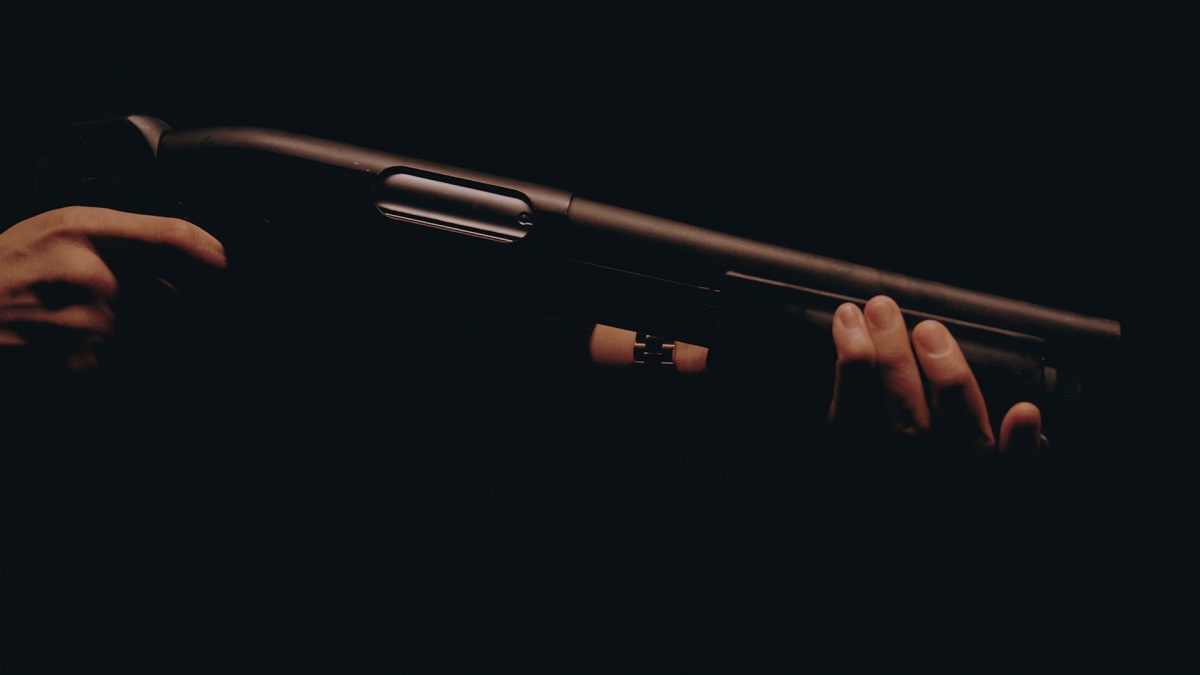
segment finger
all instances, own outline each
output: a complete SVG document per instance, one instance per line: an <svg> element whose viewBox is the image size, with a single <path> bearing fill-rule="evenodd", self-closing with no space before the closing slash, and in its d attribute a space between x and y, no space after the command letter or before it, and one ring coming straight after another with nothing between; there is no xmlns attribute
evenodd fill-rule
<svg viewBox="0 0 1200 675"><path fill-rule="evenodd" d="M30 342L37 342L39 337L49 335L82 335L111 336L115 330L115 317L107 305L74 305L53 311L42 308L28 308L22 311L5 314L4 330L28 338Z"/></svg>
<svg viewBox="0 0 1200 675"><path fill-rule="evenodd" d="M194 261L208 267L224 269L227 263L224 248L220 241L198 226L182 219L132 213L93 207L69 207L62 210L62 216L68 229L96 242L109 242L113 248L119 248L124 244L139 251L148 247L155 249L174 251L183 254Z"/></svg>
<svg viewBox="0 0 1200 675"><path fill-rule="evenodd" d="M912 337L915 350L929 385L934 424L940 434L957 442L960 438L978 453L989 452L994 446L994 439L985 403L977 381L957 342L942 323L934 320L925 320L913 328Z"/></svg>
<svg viewBox="0 0 1200 675"><path fill-rule="evenodd" d="M1029 402L1020 402L1011 407L1005 416L1000 427L998 448L1001 453L1011 452L1015 454L1031 453L1035 452L1040 448L1042 435L1041 414L1037 406Z"/></svg>
<svg viewBox="0 0 1200 675"><path fill-rule="evenodd" d="M598 365L612 367L633 365L633 347L636 336L636 332L601 324L595 324L589 342L589 354L593 362Z"/></svg>
<svg viewBox="0 0 1200 675"><path fill-rule="evenodd" d="M886 296L877 296L868 301L864 310L867 328L875 347L875 361L880 380L884 388L888 420L894 431L904 436L915 437L928 432L931 424L930 415L923 384L903 316L895 301Z"/></svg>
<svg viewBox="0 0 1200 675"><path fill-rule="evenodd" d="M59 285L71 285L89 290L87 298L111 299L117 292L117 280L112 271L89 242L73 236L65 238L52 238L42 242L18 242L18 250L23 249L12 266L3 269L5 285L11 289L5 299L5 303L11 302L15 293L22 293L22 289L32 289L40 284Z"/></svg>
<svg viewBox="0 0 1200 675"><path fill-rule="evenodd" d="M42 273L43 281L32 284L30 289L46 309L57 309L70 305L109 301L117 295L119 288L118 280L113 271L92 248L83 243L55 247L53 255L47 257L45 261L46 268Z"/></svg>
<svg viewBox="0 0 1200 675"><path fill-rule="evenodd" d="M17 350L20 360L30 365L64 365L71 371L84 371L100 363L95 349L115 332L115 320L107 306L81 306L77 305L54 311L37 308L21 320L5 322L0 331L0 348Z"/></svg>
<svg viewBox="0 0 1200 675"><path fill-rule="evenodd" d="M828 418L830 424L862 419L877 412L874 408L878 402L874 395L878 393L875 378L875 365L876 351L861 310L854 303L844 303L835 313L832 330L837 356L833 397L831 401Z"/></svg>
<svg viewBox="0 0 1200 675"><path fill-rule="evenodd" d="M0 347L22 347L28 345L28 340L20 332L11 328L5 327L0 329Z"/></svg>

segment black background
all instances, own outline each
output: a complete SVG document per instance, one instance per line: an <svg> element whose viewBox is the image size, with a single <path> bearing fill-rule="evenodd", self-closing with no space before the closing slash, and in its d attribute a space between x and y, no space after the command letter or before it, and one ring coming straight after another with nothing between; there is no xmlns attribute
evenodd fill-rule
<svg viewBox="0 0 1200 675"><path fill-rule="evenodd" d="M73 640L114 661L168 671L231 661L235 670L324 664L354 671L855 669L948 663L973 669L1043 657L1050 667L1118 665L1173 642L1143 622L1142 565L1124 562L1150 536L1125 500L1154 456L1113 480L1140 407L1114 423L1109 442L1073 467L1066 543L1013 535L1026 548L987 552L980 576L964 574L952 547L931 546L952 571L911 575L885 519L843 514L825 519L815 498L772 482L812 468L786 452L796 432L776 422L792 412L787 393L716 392L579 373L377 363L388 340L362 339L358 355L323 356L292 373L292 359L313 357L307 346L264 347L266 365L245 383L181 398L228 394L241 416L181 440L173 405L115 465L131 471L133 503L99 509L131 519L110 538L75 524L101 548L143 555L144 569L118 554L50 595L57 607L88 609L46 633L34 660L56 664ZM893 270L1122 320L1135 347L1142 333L1134 260L1163 224L1147 216L1142 101L1154 84L1130 57L1140 27L1113 28L1113 16L775 11L705 13L610 6L536 11L339 5L259 13L223 3L171 8L66 9L44 41L30 40L37 80L49 107L72 102L98 115L140 113L162 118L177 129L228 124L270 126L570 189L579 196ZM126 607L138 635L116 639L105 617L131 588ZM48 494L80 489L90 470L115 470L111 457L72 470ZM396 326L364 309L346 333ZM838 546L869 561L861 568L811 562L821 554L843 563ZM490 402L464 422L448 401ZM74 74L69 86L38 79L37 68ZM156 439L176 443L175 459L160 460ZM688 428L636 417L683 415ZM165 552L139 538L167 531ZM71 507L43 522L76 522Z"/></svg>
<svg viewBox="0 0 1200 675"><path fill-rule="evenodd" d="M275 127L563 187L581 196L877 266L1103 315L1129 311L1121 293L1133 276L1119 254L1145 238L1128 224L1137 212L1145 229L1145 162L1153 131L1144 125L1157 81L1136 58L1145 29L1133 22L1122 31L1112 29L1113 16L869 13L810 10L793 16L760 11L713 15L644 9L634 13L576 10L553 16L516 8L470 12L414 5L255 13L224 2L173 9L76 10L82 24L35 48L51 59L81 59L77 83L53 94L103 111L137 108L178 128L233 124ZM79 29L95 53L79 57Z"/></svg>

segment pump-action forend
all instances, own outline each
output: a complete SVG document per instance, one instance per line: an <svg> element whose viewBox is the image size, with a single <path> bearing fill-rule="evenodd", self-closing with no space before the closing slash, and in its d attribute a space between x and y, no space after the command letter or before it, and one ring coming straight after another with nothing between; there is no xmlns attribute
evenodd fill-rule
<svg viewBox="0 0 1200 675"><path fill-rule="evenodd" d="M1045 404L1073 400L1086 393L1090 373L1102 372L1120 344L1121 328L1118 322L880 270L587 200L559 189L278 130L249 127L223 127L176 130L157 118L133 116L64 127L56 133L41 166L47 205L94 205L187 218L223 239L233 261L239 246L258 251L255 259L268 266L300 264L312 253L354 261L353 266L434 291L461 292L506 302L573 312L589 320L708 346L728 364L760 365L784 352L826 359L833 351L829 332L834 309L845 300L861 304L881 293L896 299L911 327L926 317L943 321L959 341L982 386ZM793 348L772 350L781 340Z"/></svg>

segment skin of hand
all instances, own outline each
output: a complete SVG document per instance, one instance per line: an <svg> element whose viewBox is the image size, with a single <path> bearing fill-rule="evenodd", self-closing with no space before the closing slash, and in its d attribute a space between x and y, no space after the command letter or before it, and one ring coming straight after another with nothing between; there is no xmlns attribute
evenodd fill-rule
<svg viewBox="0 0 1200 675"><path fill-rule="evenodd" d="M944 324L934 320L924 320L912 328L911 337L899 307L890 297L876 296L868 301L863 309L852 303L842 304L835 314L832 331L837 354L834 391L829 411L829 425L853 424L863 420L882 419L896 435L922 439L935 430L951 429L979 453L994 451L1019 453L1037 451L1041 442L1041 412L1030 402L1017 402L1006 413L1000 425L998 443L978 384L959 346Z"/></svg>
<svg viewBox="0 0 1200 675"><path fill-rule="evenodd" d="M198 226L180 219L130 213L103 208L72 206L40 213L0 233L0 349L29 348L51 353L73 372L97 366L95 347L113 334L117 323L113 305L130 270L154 280L171 290L197 279L198 275L227 267L223 244Z"/></svg>
<svg viewBox="0 0 1200 675"><path fill-rule="evenodd" d="M980 388L958 344L944 324L933 320L922 321L909 332L896 301L886 296L877 296L866 303L865 311L852 303L845 303L836 311L832 332L837 354L834 389L828 415L829 426L885 423L898 437L925 438L936 429L961 435L961 440L981 454L997 449L1003 453L1036 451L1041 445L1041 411L1031 402L1018 402L1008 410L999 427L998 441L992 427ZM594 327L589 346L592 362L605 366L631 366L635 332L600 324ZM682 373L705 373L708 348L678 342L675 354L676 370Z"/></svg>

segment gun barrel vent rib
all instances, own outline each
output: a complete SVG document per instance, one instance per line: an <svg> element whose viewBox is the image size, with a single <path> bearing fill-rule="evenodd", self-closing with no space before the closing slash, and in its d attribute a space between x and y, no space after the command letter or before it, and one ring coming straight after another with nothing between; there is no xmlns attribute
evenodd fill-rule
<svg viewBox="0 0 1200 675"><path fill-rule="evenodd" d="M1069 343L1087 343L1112 346L1120 342L1120 324L1114 320L1090 316L899 274L736 236L575 197L569 209L570 220L584 228L606 231L614 236L663 246L711 261L714 268L863 299L882 294L892 296L904 309L936 315L950 315L962 320Z"/></svg>

